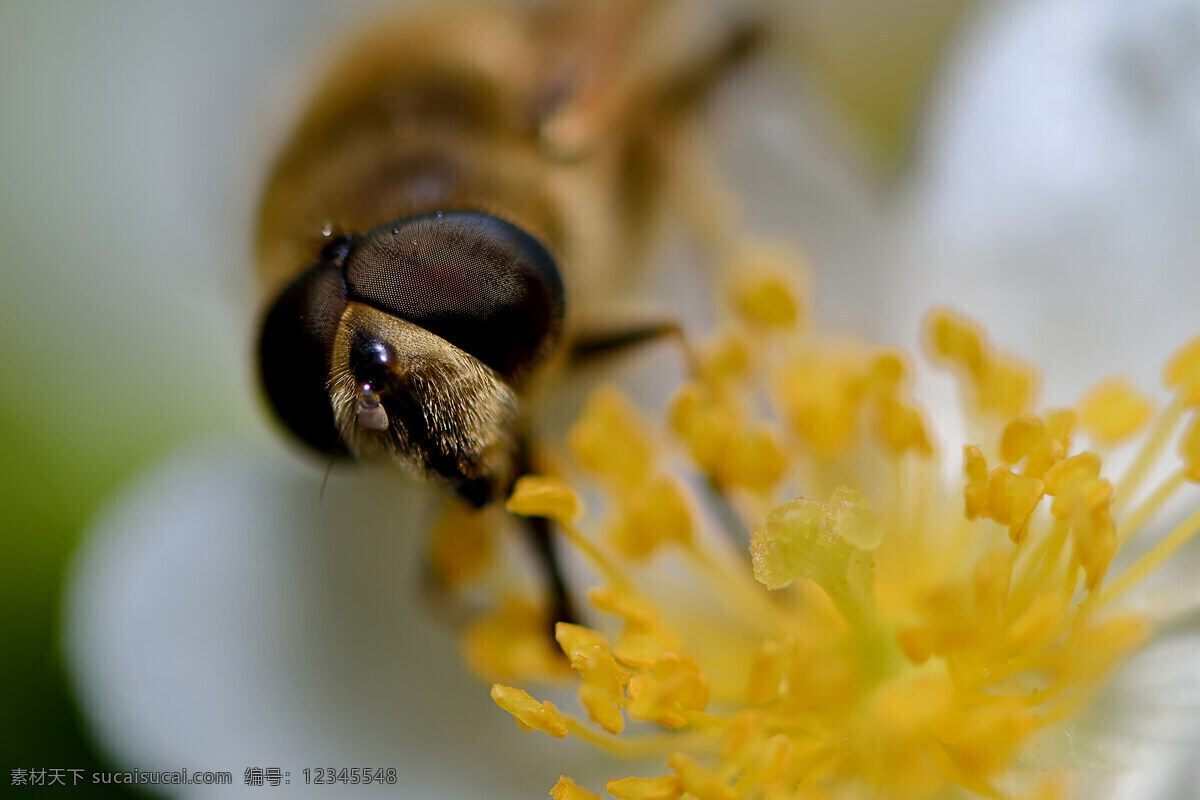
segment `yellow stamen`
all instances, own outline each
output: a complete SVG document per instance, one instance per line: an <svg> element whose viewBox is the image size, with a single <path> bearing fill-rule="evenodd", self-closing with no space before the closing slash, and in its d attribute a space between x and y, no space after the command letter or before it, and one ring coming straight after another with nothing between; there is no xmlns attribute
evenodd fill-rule
<svg viewBox="0 0 1200 800"><path fill-rule="evenodd" d="M511 513L523 516L544 517L565 525L569 524L581 517L584 511L582 503L574 492L558 479L526 475L518 480L506 505L506 510Z"/></svg>
<svg viewBox="0 0 1200 800"><path fill-rule="evenodd" d="M1006 425L1001 436L1000 451L1001 457L1008 465L1015 465L1042 444L1045 439L1045 427L1041 419L1031 413L1024 413L1019 415Z"/></svg>
<svg viewBox="0 0 1200 800"><path fill-rule="evenodd" d="M1187 479L1188 474L1186 469L1182 468L1172 473L1166 478L1162 482L1144 501L1121 520L1120 528L1118 534L1122 544L1133 534L1138 531L1162 510L1167 501L1182 487ZM1115 511L1117 504L1117 497L1114 497L1113 507Z"/></svg>
<svg viewBox="0 0 1200 800"><path fill-rule="evenodd" d="M697 358L699 367L698 372L707 381L720 385L741 381L748 377L751 366L752 355L748 341L736 332L730 331L712 341Z"/></svg>
<svg viewBox="0 0 1200 800"><path fill-rule="evenodd" d="M776 385L776 396L790 427L819 455L830 456L847 448L857 434L861 404L867 388L867 375L860 362L839 356L827 357L807 354L793 359L781 368Z"/></svg>
<svg viewBox="0 0 1200 800"><path fill-rule="evenodd" d="M574 457L582 466L603 479L626 484L637 484L646 477L653 458L652 437L637 418L630 405L615 390L601 390L591 397L578 425L574 426L570 435L569 446Z"/></svg>
<svg viewBox="0 0 1200 800"><path fill-rule="evenodd" d="M513 680L535 676L539 680L556 680L570 674L546 634L546 622L544 612L528 600L511 595L501 599L494 610L468 626L462 637L463 653L468 664L476 674L492 680Z"/></svg>
<svg viewBox="0 0 1200 800"><path fill-rule="evenodd" d="M736 263L731 265L729 274L737 276L731 291L731 307L742 319L754 327L784 329L794 327L802 315L795 288L796 276L800 274L797 257L781 251L758 250L739 254Z"/></svg>
<svg viewBox="0 0 1200 800"><path fill-rule="evenodd" d="M917 408L902 401L889 399L879 403L878 423L880 443L894 454L899 455L911 450L925 456L932 455L933 449L922 416Z"/></svg>
<svg viewBox="0 0 1200 800"><path fill-rule="evenodd" d="M1190 515L1152 548L1129 567L1100 595L1097 605L1103 605L1111 602L1142 581L1200 532L1200 509Z"/></svg>
<svg viewBox="0 0 1200 800"><path fill-rule="evenodd" d="M606 391L590 404L569 439L577 461L600 485L607 517L577 521L578 499L559 482L519 483L509 509L555 519L569 545L593 566L600 582L586 593L591 612L583 624L558 624L555 636L578 681L579 718L509 689L497 700L525 726L576 737L614 757L664 757L671 774L608 781L611 796L639 800L779 800L884 797L902 800L968 796L1057 800L1067 792L1065 774L1032 772L1027 757L1042 739L1061 740L1109 675L1152 637L1153 620L1117 602L1200 532L1199 510L1119 572L1118 551L1200 476L1200 421L1174 439L1185 462L1161 483L1143 487L1200 385L1200 337L1175 355L1165 378L1181 395L1155 416L1149 401L1125 382L1103 382L1074 408L1033 413L1036 374L1021 361L993 350L979 327L946 311L930 315L925 332L931 356L957 373L978 439L963 448L962 478L946 487L922 412L907 393L908 361L895 351L812 341L780 309L804 307L783 282L749 276L734 300L738 325L723 341L758 343L753 353L731 344L725 356L708 356L671 403L670 426L692 460L682 469L655 444L662 435L618 395ZM476 659L491 667L525 664L527 680L548 677L527 636L534 614L509 612L508 622L492 628L492 642L508 635L514 655ZM1081 451L1072 440L1077 426L1098 444L1144 436L1128 476L1112 476L1100 452ZM751 529L749 562L732 555L729 542ZM1136 505L1126 512L1115 505L1136 491ZM564 778L555 791L567 792L580 790Z"/></svg>
<svg viewBox="0 0 1200 800"><path fill-rule="evenodd" d="M699 800L738 800L738 796L716 775L705 768L694 759L681 752L676 752L668 756L667 764L676 774L685 791Z"/></svg>
<svg viewBox="0 0 1200 800"><path fill-rule="evenodd" d="M716 472L720 485L740 486L759 491L768 491L782 479L787 466L787 460L778 436L771 427L761 426L747 430L733 438L723 460L719 462Z"/></svg>
<svg viewBox="0 0 1200 800"><path fill-rule="evenodd" d="M613 647L614 654L622 663L637 668L651 667L663 653L677 652L682 649L682 644L677 634L664 623L653 606L627 587L605 589L596 588L589 591L588 598L591 605L599 611L618 618L622 621L623 627Z"/></svg>
<svg viewBox="0 0 1200 800"><path fill-rule="evenodd" d="M630 681L630 674L618 665L604 638L594 632L582 627L559 622L556 627L556 639L569 660L572 668L582 676L579 694L580 703L588 713L590 720L611 734L618 734L624 729L624 718L619 710L628 704L624 694L624 685Z"/></svg>
<svg viewBox="0 0 1200 800"><path fill-rule="evenodd" d="M742 570L732 570L712 557L707 551L689 545L685 550L685 554L698 571L715 584L721 585L730 604L738 609L745 616L748 625L777 633L788 628L792 623L791 618L768 597L758 591L753 576Z"/></svg>
<svg viewBox="0 0 1200 800"><path fill-rule="evenodd" d="M718 402L712 392L706 387L697 383L687 383L677 392L670 409L670 427L687 445L692 460L707 474L715 474L725 459L729 444L735 436L735 416L731 410Z"/></svg>
<svg viewBox="0 0 1200 800"><path fill-rule="evenodd" d="M945 310L935 310L928 315L925 326L926 347L933 359L956 370L970 391L971 402L977 415L1010 418L1026 410L1032 401L1038 383L1035 371L1027 364L1010 356L993 351L979 327L965 318Z"/></svg>
<svg viewBox="0 0 1200 800"><path fill-rule="evenodd" d="M979 327L960 316L945 310L937 310L930 313L926 322L927 347L933 357L945 363L965 370L970 374L979 375L984 369L986 344Z"/></svg>
<svg viewBox="0 0 1200 800"><path fill-rule="evenodd" d="M1180 440L1179 452L1185 464L1185 478L1193 483L1200 482L1200 412L1194 414L1191 422L1187 427Z"/></svg>
<svg viewBox="0 0 1200 800"><path fill-rule="evenodd" d="M630 700L628 710L632 718L653 721L668 729L682 728L689 721L684 714L688 711L701 711L706 707L709 697L708 681L690 656L682 656L675 653L665 653L659 657L651 667L640 670L629 680L628 690Z"/></svg>
<svg viewBox="0 0 1200 800"><path fill-rule="evenodd" d="M571 523L583 514L583 505L577 495L558 479L527 475L518 479L512 494L505 507L509 512L520 516L543 517L556 520L561 530L588 559L597 570L615 584L624 584L624 578L614 563L591 542Z"/></svg>
<svg viewBox="0 0 1200 800"><path fill-rule="evenodd" d="M493 685L491 692L492 699L502 708L512 714L523 730L539 730L555 738L564 738L568 732L565 720L554 705L548 701L538 702L523 690L497 684Z"/></svg>
<svg viewBox="0 0 1200 800"><path fill-rule="evenodd" d="M683 785L677 776L670 775L653 778L639 778L633 777L608 781L605 788L608 793L619 800L677 800L684 791Z"/></svg>
<svg viewBox="0 0 1200 800"><path fill-rule="evenodd" d="M488 512L477 512L460 503L454 503L445 509L430 538L430 562L439 580L444 584L451 587L463 584L481 575L492 561L494 536L492 526L488 524Z"/></svg>
<svg viewBox="0 0 1200 800"><path fill-rule="evenodd" d="M670 544L685 545L692 539L693 523L688 503L678 482L664 475L656 475L644 485L630 488L628 492L622 493L618 517L609 529L608 543L622 556L635 560L645 559L661 547Z"/></svg>
<svg viewBox="0 0 1200 800"><path fill-rule="evenodd" d="M1080 425L1099 441L1108 443L1120 441L1142 428L1152 416L1153 404L1149 399L1140 393L1126 380L1111 379L1094 386L1079 403Z"/></svg>
<svg viewBox="0 0 1200 800"><path fill-rule="evenodd" d="M600 800L599 795L586 790L580 787L571 779L565 776L560 776L559 780L551 790L550 794L553 800Z"/></svg>
<svg viewBox="0 0 1200 800"><path fill-rule="evenodd" d="M1187 406L1194 406L1200 404L1200 335L1191 339L1172 355L1163 369L1163 382L1169 388L1177 392L1182 403Z"/></svg>

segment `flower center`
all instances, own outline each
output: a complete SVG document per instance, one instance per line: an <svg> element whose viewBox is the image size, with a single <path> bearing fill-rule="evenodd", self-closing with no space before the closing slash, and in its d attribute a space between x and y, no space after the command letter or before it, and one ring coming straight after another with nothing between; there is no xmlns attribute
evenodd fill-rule
<svg viewBox="0 0 1200 800"><path fill-rule="evenodd" d="M946 483L922 414L907 393L907 360L891 350L822 342L804 327L802 305L782 270L746 276L732 292L736 326L696 357L697 376L678 391L669 413L670 436L647 425L619 395L610 391L595 395L569 437L573 459L602 492L607 518L581 527L582 503L561 478L523 477L507 506L512 514L552 518L599 579L588 595L593 625L558 624L555 638L577 679L587 722L498 682L491 696L522 725L558 737L574 735L613 755L665 757L666 775L610 780L606 790L617 798L937 797L963 790L985 797L1060 796L1068 770L1035 773L1021 764L1038 737L1061 735L1110 673L1151 636L1151 619L1117 602L1200 529L1200 511L1115 573L1120 546L1141 534L1185 483L1200 481L1200 337L1186 345L1168 364L1166 381L1177 397L1156 416L1148 400L1124 382L1103 382L1074 408L1031 413L1036 373L1016 359L995 352L975 326L945 311L929 315L928 354L957 375L979 442L963 448L963 481ZM510 602L467 632L469 658L479 671L527 682L563 672L546 643L536 605ZM1194 418L1179 440L1184 464L1163 482L1150 487L1147 478L1186 412ZM1140 453L1115 485L1105 477L1102 449L1141 435ZM596 796L564 778L551 794L560 799ZM740 531L750 529L749 560L735 543ZM1079 433L1096 445L1092 451L1076 447Z"/></svg>

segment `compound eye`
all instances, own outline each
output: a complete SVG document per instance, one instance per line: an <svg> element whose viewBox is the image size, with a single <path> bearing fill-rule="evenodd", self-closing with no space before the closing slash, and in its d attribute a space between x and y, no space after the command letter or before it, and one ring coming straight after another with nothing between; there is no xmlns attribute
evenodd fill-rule
<svg viewBox="0 0 1200 800"><path fill-rule="evenodd" d="M346 304L346 288L342 273L336 264L323 262L313 266L285 288L268 311L262 327L259 344L259 372L265 392L276 414L294 434L310 446L325 453L350 455L342 448L327 385L330 372L330 358L338 324Z"/></svg>
<svg viewBox="0 0 1200 800"><path fill-rule="evenodd" d="M520 227L492 215L475 211L447 211L414 216L374 229L356 240L344 263L347 297L422 327L467 352L508 380L519 379L547 355L560 335L563 311L563 286L557 266L543 244Z"/></svg>

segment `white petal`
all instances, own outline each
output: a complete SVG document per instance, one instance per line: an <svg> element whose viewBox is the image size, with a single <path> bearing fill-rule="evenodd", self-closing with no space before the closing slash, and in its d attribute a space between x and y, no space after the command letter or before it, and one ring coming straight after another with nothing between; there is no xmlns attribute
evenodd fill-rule
<svg viewBox="0 0 1200 800"><path fill-rule="evenodd" d="M1152 797L1167 800L1192 796L1200 785L1195 756L1200 749L1200 731L1195 723L1200 711L1200 677L1194 667L1200 657L1200 632L1194 624L1190 631L1172 631L1156 641L1124 665L1112 683L1095 699L1086 715L1072 728L1073 757L1084 766L1080 796L1105 798L1109 800L1141 800Z"/></svg>
<svg viewBox="0 0 1200 800"><path fill-rule="evenodd" d="M120 764L135 769L229 770L236 787L216 795L238 794L246 766L279 767L290 772L292 797L306 767L395 767L401 782L379 793L405 797L473 797L530 797L544 795L562 771L587 779L586 763L598 760L575 744L522 733L459 662L454 636L428 619L417 599L423 527L432 510L427 494L406 484L356 475L333 477L322 501L318 499L321 476L274 452L218 441L176 455L119 499L90 532L76 563L66 606L66 652L83 708L102 747ZM355 796L370 796L366 787L354 787ZM195 795L209 797L217 790L197 789Z"/></svg>
<svg viewBox="0 0 1200 800"><path fill-rule="evenodd" d="M1146 388L1158 385L1158 367L1176 345L1199 329L1193 306L1200 289L1200 271L1195 268L1200 210L1200 103L1194 90L1200 67L1200 4L1192 0L1164 0L1138 4L1090 0L1036 0L994 5L965 40L933 102L926 140L911 188L916 274L907 279L897 302L925 306L930 300L953 304L983 320L1007 347L1061 364L1047 379L1047 396L1054 403L1072 402L1089 383L1116 370L1127 372Z"/></svg>

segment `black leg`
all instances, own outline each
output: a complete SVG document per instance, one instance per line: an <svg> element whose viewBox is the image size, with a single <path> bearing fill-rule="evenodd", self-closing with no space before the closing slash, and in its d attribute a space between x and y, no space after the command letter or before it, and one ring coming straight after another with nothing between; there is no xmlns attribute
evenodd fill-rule
<svg viewBox="0 0 1200 800"><path fill-rule="evenodd" d="M545 577L546 587L549 593L549 621L552 633L556 622L574 623L578 620L569 592L561 572L561 567L557 555L553 529L549 520L543 518L531 517L525 518L526 530Z"/></svg>
<svg viewBox="0 0 1200 800"><path fill-rule="evenodd" d="M521 520L543 576L549 600L547 607L550 635L554 639L554 628L557 622L575 623L578 619L562 571L557 552L552 523L546 518L526 517ZM530 447L527 440L522 439L516 462L517 477L534 472L530 456Z"/></svg>
<svg viewBox="0 0 1200 800"><path fill-rule="evenodd" d="M685 357L688 353L682 331L677 322L660 320L602 332L591 332L577 337L570 347L569 362L576 365L622 351L637 345L670 337L676 338L684 347ZM543 572L550 597L549 604L551 631L555 622L577 622L578 617L562 574L555 544L553 526L548 519L531 517L525 519L525 529ZM530 462L528 442L523 442L517 462L518 476L534 471Z"/></svg>
<svg viewBox="0 0 1200 800"><path fill-rule="evenodd" d="M652 342L668 337L677 337L680 342L684 340L683 333L678 323L673 320L658 320L605 331L586 331L577 336L570 344L569 361L574 366L648 342Z"/></svg>

